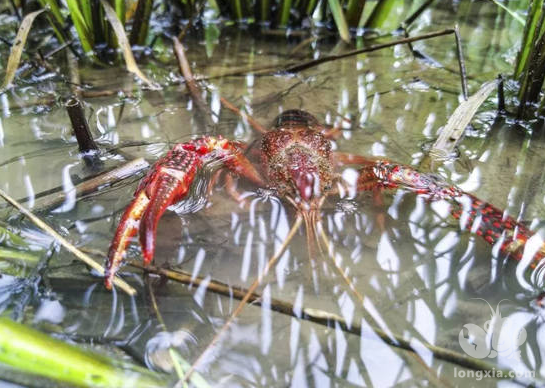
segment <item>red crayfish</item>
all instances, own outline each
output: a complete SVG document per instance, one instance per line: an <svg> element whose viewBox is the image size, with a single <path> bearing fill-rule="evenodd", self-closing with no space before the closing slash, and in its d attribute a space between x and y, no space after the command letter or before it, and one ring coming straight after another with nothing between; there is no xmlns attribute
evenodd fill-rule
<svg viewBox="0 0 545 388"><path fill-rule="evenodd" d="M129 241L138 231L145 265L153 260L158 221L169 206L183 200L187 195L199 172L211 162L219 162L223 169L250 181L258 187L270 189L293 206L297 212L297 227L303 219L307 229L307 239L317 236L316 226L320 221L321 207L326 197L340 192L338 186L353 185L357 191L402 188L426 195L430 200L439 199L452 200L451 214L458 219L463 218L465 228L482 237L492 245L499 244L500 251L518 260L522 260L525 244L533 233L494 206L432 176L418 172L411 167L394 163L383 159L372 159L357 155L333 152L331 146L332 131L322 125L309 113L299 110L289 110L279 115L275 120L271 130L263 134L259 151L261 163L254 165L246 155L248 147L243 143L229 140L220 136L205 136L178 144L153 166L138 186L134 198L123 214L109 250L105 280L106 288L111 288L113 279L122 262ZM359 166L357 180L353 182L345 182L337 170L346 165ZM534 265L545 256L543 245L532 257Z"/></svg>

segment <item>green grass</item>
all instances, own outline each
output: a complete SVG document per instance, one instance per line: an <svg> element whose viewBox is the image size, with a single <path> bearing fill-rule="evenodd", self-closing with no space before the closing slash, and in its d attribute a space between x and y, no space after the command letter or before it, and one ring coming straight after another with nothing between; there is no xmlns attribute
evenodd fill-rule
<svg viewBox="0 0 545 388"><path fill-rule="evenodd" d="M114 8L118 19L123 26L128 26L131 45L144 45L150 41L150 21L156 16L160 16L175 7L181 11L182 17L191 21L194 25L202 22L204 10L214 9L218 12L217 16L223 20L241 23L256 23L273 28L300 28L304 19L310 19L323 25L334 25L340 37L347 42L351 39L350 29L363 25L362 16L367 8L373 8L365 25L370 28L381 28L387 20L392 10L396 5L397 0L388 0L371 2L363 0L266 0L260 1L238 0L227 0L220 2L216 0L172 0L165 2L154 2L150 0L138 0L136 7L127 20L127 0L109 0L109 4ZM83 51L91 56L95 52L97 45L106 43L109 48L116 49L118 43L110 25L105 21L104 11L97 0L37 0L42 7L49 9L50 22L59 41L63 42L72 37L65 36L66 32L71 33L67 26L73 26L78 40Z"/></svg>
<svg viewBox="0 0 545 388"><path fill-rule="evenodd" d="M64 386L65 385L85 387L117 387L128 386L140 388L167 386L167 379L159 374L126 362L122 362L94 352L60 341L29 327L5 318L0 318L0 362L22 372L39 376L53 380Z"/></svg>

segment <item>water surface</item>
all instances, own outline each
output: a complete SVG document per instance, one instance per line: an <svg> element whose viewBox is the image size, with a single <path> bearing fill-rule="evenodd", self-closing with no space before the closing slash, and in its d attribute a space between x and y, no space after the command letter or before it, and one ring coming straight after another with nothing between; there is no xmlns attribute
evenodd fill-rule
<svg viewBox="0 0 545 388"><path fill-rule="evenodd" d="M543 380L541 310L534 302L544 282L517 268L516 263L475 235L461 229L458 221L444 211L445 202L432 203L406 190L390 190L380 194L349 192L326 200L321 217L331 248L309 254L304 227L300 228L279 261L260 286L261 304L249 304L197 370L214 386L339 386L444 385L507 386L519 384L511 379L467 377L469 368L434 356L425 343L464 354L459 338L474 334L490 320L498 329L486 333L500 355L487 351L482 360L495 367L535 373L536 380ZM103 93L101 97L84 97L92 131L101 147L105 170L142 155L151 162L164 155L170 146L206 132L250 143L259 138L246 121L222 107L218 98L225 97L267 127L285 109L304 109L324 123L343 126L342 136L333 144L335 150L388 159L419 169L430 144L462 98L453 36L415 43L416 57L406 45L326 63L294 74L258 74L246 71L239 75L220 76L234 68L260 67L340 52L368 44L361 37L347 48L325 37L292 53L301 39L257 35L250 31L222 28L217 44L207 48L201 33L186 37L187 53L196 76L208 78L203 96L213 113L214 127L199 128L193 101L185 87L167 41L161 43L155 57L142 59L143 68L165 87L160 92L144 90L122 69L81 67L81 78L89 93ZM67 339L101 346L101 350L125 356L156 370L173 373L169 346L193 363L239 303L237 299L206 290L209 282L223 282L229 287L249 287L282 244L296 217L291 204L240 179L236 182L245 202L239 203L226 193L222 178L207 201L196 208L186 203L164 215L159 226L155 265L183 271L204 279L204 284L183 285L126 266L121 273L138 291L136 298L104 290L102 281L63 248L41 258L48 264L37 272L29 265L1 263L6 273L0 280L0 312ZM70 89L60 78L26 80L0 98L0 187L24 203L79 247L106 253L123 209L127 206L142 173L77 199L71 196L52 208L40 208L40 193L57 188L65 191L96 173L82 161L65 110L57 99ZM539 124L521 128L505 117L496 117L495 96L482 106L459 148L459 157L430 171L499 208L542 236L545 215L543 183L544 143ZM409 33L414 35L460 24L471 94L499 73L509 74L522 28L492 3L463 1L455 4L440 4L424 13ZM0 204L0 217L40 246L48 248L54 242L8 207ZM392 345L377 334L376 327L392 339L401 338L412 345L414 353ZM305 319L305 310L321 317L332 313L336 318L322 325ZM278 300L292 306L293 316L276 311ZM128 260L142 259L136 241L129 249ZM528 336L519 348L514 335L524 328ZM339 171L346 179L358 172L353 167ZM389 36L373 43L397 39ZM196 190L192 201L204 191Z"/></svg>

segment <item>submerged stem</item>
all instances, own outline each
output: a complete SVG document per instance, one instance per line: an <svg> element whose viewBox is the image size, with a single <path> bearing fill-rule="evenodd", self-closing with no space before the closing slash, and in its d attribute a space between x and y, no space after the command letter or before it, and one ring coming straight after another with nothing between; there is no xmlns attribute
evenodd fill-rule
<svg viewBox="0 0 545 388"><path fill-rule="evenodd" d="M24 215L28 218L37 226L51 236L64 247L82 261L97 271L101 274L104 274L104 270L103 266L99 264L72 244L48 225L20 204L1 189L0 190L0 197L4 198L9 203L20 211ZM132 296L136 294L136 290L126 282L119 278L114 278L114 284L120 288L128 294Z"/></svg>
<svg viewBox="0 0 545 388"><path fill-rule="evenodd" d="M272 310L288 316L307 321L326 327L338 327L345 332L359 337L372 333L389 345L412 352L418 351L412 342L395 333L387 333L376 326L369 324L367 329L356 322L349 324L340 316L326 311L304 307L300 310L302 314L295 314L297 310L292 303L283 300L272 298L267 305ZM257 306L261 306L262 295L254 292L249 293L247 289L232 286L213 279L205 279L180 270L174 270L149 266L145 266L138 262L128 262L129 265L147 272L159 275L183 284L194 285L198 287L204 286L208 291L228 297L240 300L249 295L247 302ZM440 346L421 341L417 344L426 348L437 358L469 369L480 371L499 370L497 367L485 361L473 358ZM509 370L501 370L505 372L503 376L509 376Z"/></svg>
<svg viewBox="0 0 545 388"><path fill-rule="evenodd" d="M269 271L283 254L291 240L301 225L303 220L301 216L298 216L281 246L269 260L264 270L251 285L232 314L216 334L204 350L199 356L187 372L185 378L185 382L189 379L194 370L199 366L209 352L218 342L221 337L227 330L235 319L246 305L255 291Z"/></svg>

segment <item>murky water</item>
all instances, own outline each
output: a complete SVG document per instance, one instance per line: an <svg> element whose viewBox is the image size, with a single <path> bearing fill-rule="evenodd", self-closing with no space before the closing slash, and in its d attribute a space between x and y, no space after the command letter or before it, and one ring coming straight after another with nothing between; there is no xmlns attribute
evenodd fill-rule
<svg viewBox="0 0 545 388"><path fill-rule="evenodd" d="M197 369L212 386L421 386L508 386L528 382L527 377L501 380L496 372L505 367L522 374L535 371L530 381L543 381L542 309L534 302L544 283L476 235L460 229L460 222L445 212L445 201L432 203L407 190L390 190L377 197L370 192L333 195L325 202L321 216L324 233L309 249L304 227L299 229L258 290L261 300L247 305L212 350L206 353ZM180 284L126 265L121 273L139 291L136 297L106 291L101 280L63 248L50 253L35 251L40 263L0 260L0 312L68 340L100 346L101 351L120 353L153 369L174 374L169 347L193 364L239 303L233 289L249 287L283 243L297 216L291 204L239 178L237 188L244 199L240 204L227 193L221 177L206 203L200 203L199 211L189 212L187 203L165 214L159 224L155 266L188 272L194 283ZM205 131L249 143L259 138L249 124L221 106L220 95L268 126L277 114L288 109L305 109L323 123L343 125L342 136L333 143L334 150L387 159L420 168L428 146L462 99L453 35L413 44L423 56L415 57L406 45L330 62L294 74L215 76L231 69L276 64L349 50L324 38L293 52L300 40L257 36L251 32L224 29L214 47L206 47L201 36L186 38L188 56L196 76L210 76L204 96L213 113L215 126ZM0 188L17 198L79 247L106 253L117 224L143 173L77 198L72 193L52 207L43 208L43 194L55 189L66 191L99 172L89 169L79 155L65 109L56 101L69 90L62 80L47 77L40 82L30 82L0 97ZM102 149L103 169L110 169L140 155L153 163L172 145L203 133L195 118L195 106L182 83L174 59L168 53L149 61L146 71L165 87L160 92L141 90L130 75L115 69L81 69L82 82L97 96L84 98L91 128ZM524 129L495 114L495 98L487 100L459 148L460 157L439 167L435 174L499 208L539 235L544 235L545 205L543 185L544 141L540 125ZM460 24L471 94L499 73L509 73L522 28L491 3L462 1L453 5L440 4L424 13L409 34L414 35ZM0 204L0 218L45 250L54 242L7 206ZM497 369L486 378L458 359L438 356L428 345L454 352L473 363L482 361ZM463 346L468 338L485 340L466 356ZM136 242L130 246L127 259L139 261L142 253ZM338 170L346 180L358 173L353 167ZM210 287L223 282L226 294ZM158 44L169 51L169 41ZM414 351L401 349L408 343ZM516 336L524 328L525 338Z"/></svg>

